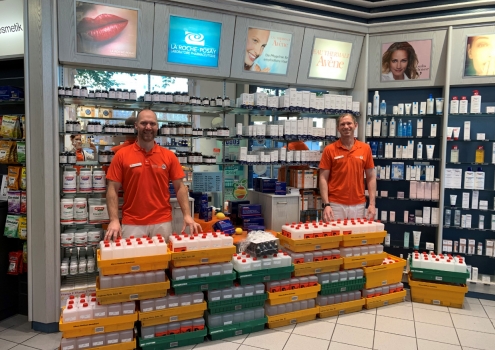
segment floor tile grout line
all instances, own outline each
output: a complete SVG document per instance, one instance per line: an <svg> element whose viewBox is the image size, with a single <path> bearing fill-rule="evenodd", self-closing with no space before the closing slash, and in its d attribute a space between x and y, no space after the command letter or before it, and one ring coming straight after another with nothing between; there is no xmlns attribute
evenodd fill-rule
<svg viewBox="0 0 495 350"><path fill-rule="evenodd" d="M333 336L335 332L336 326L337 328L337 324L335 321L334 325L331 336L330 335L330 340L328 345L327 350L329 350L331 345Z"/></svg>
<svg viewBox="0 0 495 350"><path fill-rule="evenodd" d="M284 344L284 347L283 345L282 350L285 349L286 346L290 338L291 338L292 332L294 330L295 326L294 326L290 334L289 335L289 336Z"/></svg>
<svg viewBox="0 0 495 350"><path fill-rule="evenodd" d="M377 308L375 308L375 318L374 323L373 336L372 345L372 349L374 349L374 345L375 339L376 329L377 315L378 311L377 313Z"/></svg>
<svg viewBox="0 0 495 350"><path fill-rule="evenodd" d="M337 341L333 341L334 342L338 344L343 344L355 347L361 347L366 349L370 349L370 350L374 348L367 348L353 344L350 344ZM332 341L330 342L331 344L332 342Z"/></svg>
<svg viewBox="0 0 495 350"><path fill-rule="evenodd" d="M418 338L417 336L416 325L414 310L414 309L413 307L412 312L413 322L414 332L416 340L416 349L419 349Z"/></svg>

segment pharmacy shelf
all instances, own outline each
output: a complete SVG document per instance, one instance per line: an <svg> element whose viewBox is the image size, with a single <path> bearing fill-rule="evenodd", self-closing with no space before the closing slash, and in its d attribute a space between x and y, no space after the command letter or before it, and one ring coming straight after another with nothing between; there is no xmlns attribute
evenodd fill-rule
<svg viewBox="0 0 495 350"><path fill-rule="evenodd" d="M491 139L477 140L457 140L447 139L447 142L456 142L454 143L459 142L495 142L495 139Z"/></svg>
<svg viewBox="0 0 495 350"><path fill-rule="evenodd" d="M109 118L90 117L84 116L77 116L77 118L82 119L98 120L107 121L124 121L128 119L126 118L113 118L115 117ZM157 119L158 122L168 123L183 124L188 125L192 124L190 122L176 121L172 121L164 119Z"/></svg>
<svg viewBox="0 0 495 350"><path fill-rule="evenodd" d="M409 198L405 198L391 197L387 197L377 196L374 198L379 199L387 199L405 201L411 201L430 202L439 202L439 200L435 199L427 199Z"/></svg>
<svg viewBox="0 0 495 350"><path fill-rule="evenodd" d="M387 181L394 182L403 181L408 182L413 181L417 181L433 183L436 181L415 180L411 180L399 179L386 179L376 178L377 181Z"/></svg>
<svg viewBox="0 0 495 350"><path fill-rule="evenodd" d="M474 189L456 188L447 188L446 186L445 190L447 191L447 190L464 191L477 191L494 192L495 190L495 189ZM447 196L446 198L448 198Z"/></svg>
<svg viewBox="0 0 495 350"><path fill-rule="evenodd" d="M375 138L382 139L437 139L441 137L439 136L424 136L420 137L416 136L366 136L366 139L377 139Z"/></svg>
<svg viewBox="0 0 495 350"><path fill-rule="evenodd" d="M466 211L482 211L491 212L495 212L495 209L479 209L465 208L454 206L449 206L445 205L445 209L459 210Z"/></svg>
<svg viewBox="0 0 495 350"><path fill-rule="evenodd" d="M226 113L233 114L246 114L252 116L284 116L288 115L301 117L324 118L336 118L346 111L330 111L326 113L305 111L292 111L272 109L258 109L236 108L232 108Z"/></svg>
<svg viewBox="0 0 495 350"><path fill-rule="evenodd" d="M192 139L216 139L219 141L244 140L266 141L283 142L290 143L298 140L302 141L323 142L335 141L338 138L335 136L331 136L323 138L305 137L298 137L295 139L283 138L277 137L273 137L265 135L266 136L239 136L233 137L203 136L193 136ZM167 136L165 135L158 135L161 136Z"/></svg>
<svg viewBox="0 0 495 350"><path fill-rule="evenodd" d="M420 159L412 158L391 158L377 157L373 157L373 161L382 160L401 161L412 161L416 162L421 161L419 162L432 161L439 161L442 159L438 158L427 159L425 158Z"/></svg>
<svg viewBox="0 0 495 350"><path fill-rule="evenodd" d="M467 164L465 165L482 166L495 165L495 164L491 163L483 163L465 162L447 162L446 165L462 165Z"/></svg>
<svg viewBox="0 0 495 350"><path fill-rule="evenodd" d="M369 118L381 118L385 117L404 118L430 118L437 117L435 118L440 118L444 115L428 114L421 115L419 114L386 114L384 115L370 115L366 117Z"/></svg>
<svg viewBox="0 0 495 350"><path fill-rule="evenodd" d="M24 105L24 99L21 99L17 100L0 100L0 106L7 105Z"/></svg>
<svg viewBox="0 0 495 350"><path fill-rule="evenodd" d="M491 113L483 113L475 114L470 113L466 114L449 114L449 118L452 117L471 117L469 118L476 117L495 117L495 114Z"/></svg>
<svg viewBox="0 0 495 350"><path fill-rule="evenodd" d="M426 224L420 223L398 222L400 221L393 222L381 220L382 223L387 224L399 225L414 226L434 227L438 227L438 224Z"/></svg>
<svg viewBox="0 0 495 350"><path fill-rule="evenodd" d="M446 229L466 230L473 231L490 232L495 232L495 230L489 229L470 228L469 228L457 226L452 226L444 225L443 228Z"/></svg>

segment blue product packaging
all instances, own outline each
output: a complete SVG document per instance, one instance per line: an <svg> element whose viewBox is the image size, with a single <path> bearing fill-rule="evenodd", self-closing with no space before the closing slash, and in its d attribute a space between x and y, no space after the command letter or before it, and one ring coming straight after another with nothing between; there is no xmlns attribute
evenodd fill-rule
<svg viewBox="0 0 495 350"><path fill-rule="evenodd" d="M0 100L16 100L23 99L24 97L24 93L23 89L12 86L0 86Z"/></svg>
<svg viewBox="0 0 495 350"><path fill-rule="evenodd" d="M278 195L286 195L287 190L286 189L286 182L284 182L276 181L275 186L275 194Z"/></svg>
<svg viewBox="0 0 495 350"><path fill-rule="evenodd" d="M266 193L274 193L275 191L277 179L261 179L259 182L259 192Z"/></svg>
<svg viewBox="0 0 495 350"><path fill-rule="evenodd" d="M219 221L214 224L213 227L216 230L222 231L222 232L231 234L236 230L230 221L231 220L226 219L226 220Z"/></svg>
<svg viewBox="0 0 495 350"><path fill-rule="evenodd" d="M230 201L229 199L227 209L228 213L232 214L236 214L234 215L238 216L238 206L242 204L248 204L251 202L247 200Z"/></svg>
<svg viewBox="0 0 495 350"><path fill-rule="evenodd" d="M259 204L240 204L238 208L238 216L242 218L248 217L257 216L261 215L261 205Z"/></svg>
<svg viewBox="0 0 495 350"><path fill-rule="evenodd" d="M249 226L254 225L264 225L264 218L260 216L256 217L251 217L242 219L242 223L243 229L245 229Z"/></svg>
<svg viewBox="0 0 495 350"><path fill-rule="evenodd" d="M260 230L264 231L265 230L265 226L263 225L250 225L245 228L243 228L244 230L249 232L250 231L255 231Z"/></svg>

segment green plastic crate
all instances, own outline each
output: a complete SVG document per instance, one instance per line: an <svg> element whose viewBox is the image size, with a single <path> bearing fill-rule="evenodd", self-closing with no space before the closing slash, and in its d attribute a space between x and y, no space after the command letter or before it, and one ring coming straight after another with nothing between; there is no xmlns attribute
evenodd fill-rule
<svg viewBox="0 0 495 350"><path fill-rule="evenodd" d="M147 339L139 338L139 344L140 348L148 350L157 350L170 349L174 348L202 343L208 331L207 327L204 328L206 329L198 331L158 337Z"/></svg>
<svg viewBox="0 0 495 350"><path fill-rule="evenodd" d="M410 258L410 270L413 279L417 280L421 280L439 282L443 282L455 284L466 284L470 273L466 271L465 273L459 272L444 271L429 269L418 268L414 267L412 262L412 258Z"/></svg>
<svg viewBox="0 0 495 350"><path fill-rule="evenodd" d="M261 331L265 328L265 325L268 321L267 316L256 320L248 321L236 324L226 326L222 326L213 328L209 328L208 336L212 340L218 340L240 335L245 334Z"/></svg>
<svg viewBox="0 0 495 350"><path fill-rule="evenodd" d="M364 287L367 278L362 277L364 278L347 281L339 282L323 284L321 286L320 295L329 295L334 294L351 291L362 290Z"/></svg>
<svg viewBox="0 0 495 350"><path fill-rule="evenodd" d="M233 285L233 281L236 277L236 273L234 272L230 274L223 275L181 280L179 281L175 280L171 280L171 285L176 295L205 291L207 290L220 289L230 287Z"/></svg>
<svg viewBox="0 0 495 350"><path fill-rule="evenodd" d="M225 312L230 312L234 311L243 310L256 307L263 307L264 303L268 296L267 292L262 294L248 297L235 298L228 300L213 301L207 303L207 307L211 315Z"/></svg>
<svg viewBox="0 0 495 350"><path fill-rule="evenodd" d="M240 285L246 285L267 282L281 280L286 279L290 279L293 271L294 271L294 266L292 265L290 266L261 270L252 271L246 272L236 272L238 281Z"/></svg>

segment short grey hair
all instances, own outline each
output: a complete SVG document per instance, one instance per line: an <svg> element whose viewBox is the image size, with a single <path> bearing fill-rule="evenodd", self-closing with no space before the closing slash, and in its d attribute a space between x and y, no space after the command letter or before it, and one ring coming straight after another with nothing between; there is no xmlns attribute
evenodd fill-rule
<svg viewBox="0 0 495 350"><path fill-rule="evenodd" d="M351 117L354 123L357 124L357 120L355 116L351 113L345 113L341 115L337 118L337 126L341 124L340 123L341 119L348 116Z"/></svg>

